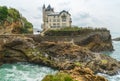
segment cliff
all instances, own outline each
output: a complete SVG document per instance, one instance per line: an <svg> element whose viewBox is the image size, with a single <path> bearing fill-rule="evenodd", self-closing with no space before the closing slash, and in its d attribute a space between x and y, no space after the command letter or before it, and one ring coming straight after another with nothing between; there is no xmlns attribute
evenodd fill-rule
<svg viewBox="0 0 120 81"><path fill-rule="evenodd" d="M95 53L91 51L87 48L82 46L77 45L72 42L56 42L42 41L38 41L37 38L39 37L32 35L25 35L27 36L21 35L1 35L0 38L0 64L8 63L23 62L27 62L34 63L42 65L45 65L59 70L63 72L68 74L73 79L77 80L81 78L81 81L108 81L104 78L96 75L93 73L99 73L97 72L105 73L111 75L113 75L117 73L117 72L120 68L120 62L110 57L100 53ZM91 69L86 69L89 68ZM73 76L74 75L76 76Z"/></svg>
<svg viewBox="0 0 120 81"><path fill-rule="evenodd" d="M55 42L73 42L78 45L84 47L85 47L90 50L94 52L108 51L112 51L113 49L111 37L110 31L104 28L82 28L75 27L71 28L66 28L55 30L46 30L48 31L44 32L44 36L40 36L32 37L38 42L42 42L46 41Z"/></svg>
<svg viewBox="0 0 120 81"><path fill-rule="evenodd" d="M0 6L0 34L32 34L33 32L33 25L29 22L26 20L27 19L23 17L19 12L19 11L13 8L8 8L4 6Z"/></svg>

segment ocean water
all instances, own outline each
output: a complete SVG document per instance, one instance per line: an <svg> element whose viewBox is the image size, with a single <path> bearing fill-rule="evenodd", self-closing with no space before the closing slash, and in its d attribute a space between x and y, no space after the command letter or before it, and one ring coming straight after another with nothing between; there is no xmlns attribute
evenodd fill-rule
<svg viewBox="0 0 120 81"><path fill-rule="evenodd" d="M118 59L116 60L120 61L120 41L114 41L112 42L114 47L114 51L112 52L106 52L107 55L109 55L115 59ZM120 81L120 72L118 70L118 74L113 76L111 76L104 74L98 74L104 76L105 77L110 81ZM112 34L112 38L120 37L120 33L116 32L111 32Z"/></svg>
<svg viewBox="0 0 120 81"><path fill-rule="evenodd" d="M111 52L106 52L107 55L109 55L114 58L118 60L119 62L120 60L120 41L113 41L113 43L115 51ZM118 74L113 76L111 76L104 74L99 74L97 75L101 75L105 77L110 81L120 81L120 72L118 70Z"/></svg>
<svg viewBox="0 0 120 81"><path fill-rule="evenodd" d="M38 65L26 63L16 63L14 64L5 64L1 66L0 67L0 81L40 81L46 76L44 75L52 74L56 73L56 71L48 67L46 67Z"/></svg>

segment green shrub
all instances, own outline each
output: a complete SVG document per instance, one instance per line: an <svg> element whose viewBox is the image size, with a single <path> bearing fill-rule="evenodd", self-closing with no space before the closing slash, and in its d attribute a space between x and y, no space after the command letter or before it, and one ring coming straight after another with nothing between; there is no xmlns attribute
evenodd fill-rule
<svg viewBox="0 0 120 81"><path fill-rule="evenodd" d="M8 14L8 10L6 6L1 7L0 5L0 22L5 20L6 19Z"/></svg>
<svg viewBox="0 0 120 81"><path fill-rule="evenodd" d="M19 34L17 33L22 34L28 34L29 32L29 34L33 33L33 25L29 22L28 22L26 18L22 17L22 16L19 12L19 11L13 8L9 8L9 9L5 6L0 6L0 23L1 27L4 27L5 22L4 24L5 20L6 22L11 24L14 23L18 23L17 27L16 25L12 28L14 28L11 32L15 34Z"/></svg>
<svg viewBox="0 0 120 81"><path fill-rule="evenodd" d="M8 16L13 18L13 21L18 21L16 20L20 19L20 15L19 11L15 10L17 9L11 8L9 9L8 10Z"/></svg>
<svg viewBox="0 0 120 81"><path fill-rule="evenodd" d="M55 75L48 75L41 81L76 81L72 79L71 76L66 73L60 73L62 72L58 73Z"/></svg>
<svg viewBox="0 0 120 81"><path fill-rule="evenodd" d="M22 19L24 25L21 29L21 33L25 33L23 34L29 33L33 33L33 25L29 22L25 19L27 18L22 17L21 19Z"/></svg>
<svg viewBox="0 0 120 81"><path fill-rule="evenodd" d="M88 33L100 31L100 32L107 31L109 31L105 28L97 28L85 27L86 28L79 27L64 27L66 28L57 29L53 29L47 30L44 34L48 36L71 36L84 34L88 34Z"/></svg>

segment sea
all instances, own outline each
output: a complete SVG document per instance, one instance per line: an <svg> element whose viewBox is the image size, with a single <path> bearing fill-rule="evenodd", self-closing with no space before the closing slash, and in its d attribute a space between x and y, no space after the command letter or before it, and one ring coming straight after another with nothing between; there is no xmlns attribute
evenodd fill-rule
<svg viewBox="0 0 120 81"><path fill-rule="evenodd" d="M16 63L14 64L5 64L1 66L0 67L0 81L42 81L43 78L47 75L51 74L55 74L57 71L53 69L52 69L49 67L42 66L34 64L26 63ZM112 44L113 42L114 50L116 51L110 52L106 52L107 55L109 55L114 58L118 60L119 62L120 60L120 41L113 41ZM101 74L99 73L97 74L105 77L110 81L120 81L120 73L118 70L118 74L114 75L115 76L110 76L105 74ZM120 33L112 32L112 38L120 37Z"/></svg>

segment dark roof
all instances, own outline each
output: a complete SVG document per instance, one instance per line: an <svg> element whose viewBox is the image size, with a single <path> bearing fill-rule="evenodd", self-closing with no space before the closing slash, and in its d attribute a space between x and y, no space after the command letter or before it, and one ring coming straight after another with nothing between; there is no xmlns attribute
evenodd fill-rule
<svg viewBox="0 0 120 81"><path fill-rule="evenodd" d="M49 11L54 9L50 7L52 6L48 5L48 8L47 6L46 11Z"/></svg>
<svg viewBox="0 0 120 81"><path fill-rule="evenodd" d="M45 8L45 4L44 3L43 8Z"/></svg>
<svg viewBox="0 0 120 81"><path fill-rule="evenodd" d="M48 16L58 16L62 14L64 12L70 15L68 11L62 10L64 11L58 12L56 12L48 14Z"/></svg>
<svg viewBox="0 0 120 81"><path fill-rule="evenodd" d="M64 10L59 13L60 14L64 12L70 15L71 14L67 11Z"/></svg>

